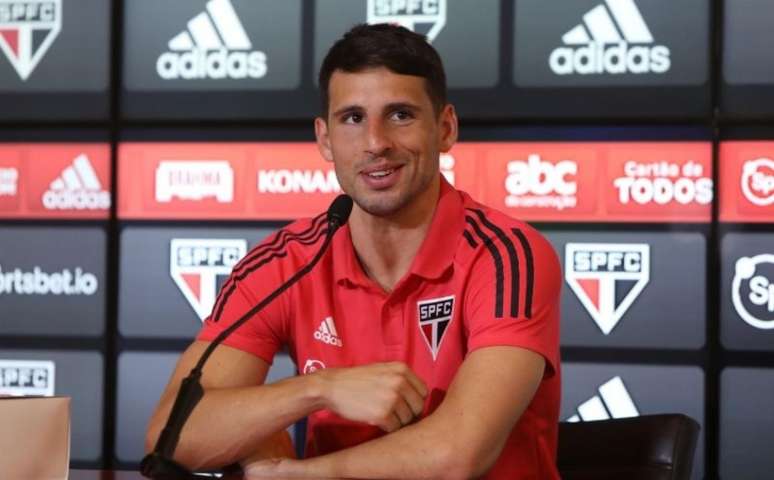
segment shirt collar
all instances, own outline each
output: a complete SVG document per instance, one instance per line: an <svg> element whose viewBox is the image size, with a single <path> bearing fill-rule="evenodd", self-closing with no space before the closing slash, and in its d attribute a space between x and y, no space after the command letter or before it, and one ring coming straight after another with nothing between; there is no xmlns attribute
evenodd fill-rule
<svg viewBox="0 0 774 480"><path fill-rule="evenodd" d="M441 186L438 202L426 236L411 265L409 273L428 279L440 278L453 264L456 250L464 225L464 212L463 201L459 192L446 181L444 177L440 175ZM357 258L352 242L351 234L348 225L344 225L332 240L332 247L337 257L333 267L334 278L337 283L344 281L363 286L371 284Z"/></svg>

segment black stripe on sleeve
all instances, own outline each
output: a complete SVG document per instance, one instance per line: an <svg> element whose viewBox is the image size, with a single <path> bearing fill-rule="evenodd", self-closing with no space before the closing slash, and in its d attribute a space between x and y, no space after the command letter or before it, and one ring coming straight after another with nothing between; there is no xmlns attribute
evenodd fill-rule
<svg viewBox="0 0 774 480"><path fill-rule="evenodd" d="M519 294L520 286L519 263L518 257L512 239L505 234L502 229L487 219L482 211L477 209L469 209L477 215L482 224L492 231L503 244L508 252L511 270L511 304L510 313L511 317L518 317L519 307Z"/></svg>
<svg viewBox="0 0 774 480"><path fill-rule="evenodd" d="M221 290L221 296L211 320L215 322L219 321L225 305L230 297L236 289L237 282L243 280L252 273L273 260L287 256L287 248L283 248L282 250L274 251L268 256L257 262L250 265L231 277L232 281L229 285ZM300 237L300 235L288 236L282 247L286 247L291 242L296 242L302 245L310 245L315 243L322 237L327 234L328 229L319 230L312 236Z"/></svg>
<svg viewBox="0 0 774 480"><path fill-rule="evenodd" d="M497 248L494 244L491 238L485 235L474 219L466 215L466 220L471 226L475 233L482 241L492 256L494 262L496 274L495 314L495 318L503 318L503 300L504 280L503 263L502 258Z"/></svg>
<svg viewBox="0 0 774 480"><path fill-rule="evenodd" d="M471 234L471 233L466 230L463 230L463 235L467 241L470 246L470 247L475 249L478 245L477 243Z"/></svg>
<svg viewBox="0 0 774 480"><path fill-rule="evenodd" d="M525 308L525 316L530 319L532 315L532 307L534 284L534 265L533 252L525 235L519 228L512 228L512 232L516 235L525 253L525 258L527 278Z"/></svg>

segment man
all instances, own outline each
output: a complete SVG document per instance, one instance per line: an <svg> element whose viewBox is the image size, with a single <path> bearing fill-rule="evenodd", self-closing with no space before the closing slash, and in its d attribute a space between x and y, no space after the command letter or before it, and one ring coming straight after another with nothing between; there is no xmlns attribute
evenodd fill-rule
<svg viewBox="0 0 774 480"><path fill-rule="evenodd" d="M214 353L203 373L204 396L183 430L174 458L193 469L241 462L252 475L366 478L558 478L555 465L559 398L558 306L561 278L558 261L548 242L529 226L479 204L449 185L439 174L439 154L450 150L457 138L458 121L453 106L446 102L445 77L439 56L423 37L398 26L361 24L346 34L329 52L319 73L324 113L314 121L317 143L323 158L334 163L339 182L355 203L349 222L335 234L330 248L315 269L242 327ZM180 380L191 368L209 341L304 265L318 249L325 235L323 216L293 223L251 251L234 269L200 335L181 358L149 426L146 448L151 449L169 411ZM282 458L282 447L271 435L308 416L306 460ZM262 386L273 356L284 344L303 375Z"/></svg>

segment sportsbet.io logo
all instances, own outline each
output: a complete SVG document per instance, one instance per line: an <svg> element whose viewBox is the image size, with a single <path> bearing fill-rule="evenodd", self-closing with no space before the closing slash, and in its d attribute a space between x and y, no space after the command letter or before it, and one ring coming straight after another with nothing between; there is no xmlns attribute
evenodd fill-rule
<svg viewBox="0 0 774 480"><path fill-rule="evenodd" d="M565 278L571 288L602 332L608 336L648 283L650 272L650 245L644 244L568 243L565 248Z"/></svg>
<svg viewBox="0 0 774 480"><path fill-rule="evenodd" d="M653 73L662 75L671 68L670 49L663 45L654 45L654 38L640 11L633 0L605 0L604 4L598 5L583 15L583 22L562 35L562 42L565 46L556 48L549 56L549 66L556 75L643 74Z"/></svg>
<svg viewBox="0 0 774 480"><path fill-rule="evenodd" d="M774 328L774 254L761 254L751 257L743 257L738 259L735 265L735 273L732 285L732 298L734 307L739 316L747 323L756 328L769 330Z"/></svg>
<svg viewBox="0 0 774 480"><path fill-rule="evenodd" d="M54 395L55 375L55 364L51 361L19 360L8 360L0 359L0 395L21 396L30 396L35 395L50 396Z"/></svg>
<svg viewBox="0 0 774 480"><path fill-rule="evenodd" d="M40 266L33 267L32 271L25 271L19 268L5 271L0 264L0 295L14 294L19 295L62 295L67 296L82 295L91 296L97 292L99 284L97 277L93 274L85 271L79 267L72 270L66 268L58 272L50 273L44 272Z"/></svg>

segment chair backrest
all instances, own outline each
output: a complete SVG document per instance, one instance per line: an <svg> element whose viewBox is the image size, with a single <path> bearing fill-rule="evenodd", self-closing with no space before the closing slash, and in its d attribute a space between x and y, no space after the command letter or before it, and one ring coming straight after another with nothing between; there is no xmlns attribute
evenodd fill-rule
<svg viewBox="0 0 774 480"><path fill-rule="evenodd" d="M616 479L639 480L681 480L690 478L699 428L698 423L689 417L681 414L664 414L660 415L647 415L638 417L574 423L562 422L559 426L558 468L563 480L599 480Z"/></svg>

